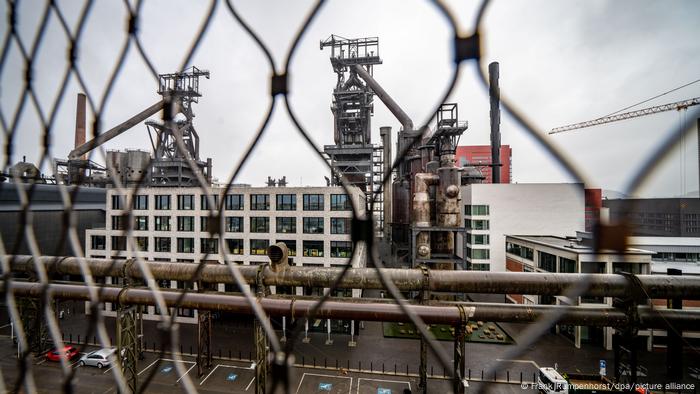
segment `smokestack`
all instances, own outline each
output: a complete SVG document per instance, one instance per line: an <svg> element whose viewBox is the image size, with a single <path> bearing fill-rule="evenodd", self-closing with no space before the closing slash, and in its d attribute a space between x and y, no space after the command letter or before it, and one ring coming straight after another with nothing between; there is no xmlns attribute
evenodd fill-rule
<svg viewBox="0 0 700 394"><path fill-rule="evenodd" d="M498 83L499 77L499 62L493 62L489 64L489 85L490 107L491 144L492 168L492 183L496 184L501 182L500 177L501 168L500 163L500 149L501 145L500 124L500 92Z"/></svg>
<svg viewBox="0 0 700 394"><path fill-rule="evenodd" d="M82 93L78 93L77 98L76 114L75 135L75 142L74 149L86 143L86 96ZM78 158L86 161L86 154L84 154Z"/></svg>
<svg viewBox="0 0 700 394"><path fill-rule="evenodd" d="M385 240L390 240L390 224L392 221L392 180L390 176L386 183L385 181L383 188L384 198L383 208L384 212L383 220L384 234ZM383 178L389 172L391 171L392 163L391 134L391 127L380 127L380 136L382 141L384 161L383 172Z"/></svg>

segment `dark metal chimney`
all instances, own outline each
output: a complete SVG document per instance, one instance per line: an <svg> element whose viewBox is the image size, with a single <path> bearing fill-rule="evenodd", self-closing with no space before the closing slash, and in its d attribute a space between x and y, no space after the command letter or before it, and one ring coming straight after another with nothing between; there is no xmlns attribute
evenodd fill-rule
<svg viewBox="0 0 700 394"><path fill-rule="evenodd" d="M74 148L81 146L86 143L86 95L82 93L78 93L77 98L76 114L75 133L75 143ZM78 159L85 160L86 158L86 154L84 154Z"/></svg>
<svg viewBox="0 0 700 394"><path fill-rule="evenodd" d="M489 64L489 85L490 107L491 144L492 168L492 183L496 184L501 182L500 175L501 171L500 154L501 143L500 126L500 92L498 83L499 79L499 62L493 62Z"/></svg>

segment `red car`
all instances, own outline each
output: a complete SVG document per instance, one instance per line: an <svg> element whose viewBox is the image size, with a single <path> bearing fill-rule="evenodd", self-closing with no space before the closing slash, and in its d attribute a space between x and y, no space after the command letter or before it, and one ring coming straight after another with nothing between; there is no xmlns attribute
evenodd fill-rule
<svg viewBox="0 0 700 394"><path fill-rule="evenodd" d="M72 346L65 346L64 348L65 356L67 360L71 360L79 355L78 349ZM56 362L60 361L61 354L58 349L54 348L47 352L46 356L47 360L52 361L56 361Z"/></svg>

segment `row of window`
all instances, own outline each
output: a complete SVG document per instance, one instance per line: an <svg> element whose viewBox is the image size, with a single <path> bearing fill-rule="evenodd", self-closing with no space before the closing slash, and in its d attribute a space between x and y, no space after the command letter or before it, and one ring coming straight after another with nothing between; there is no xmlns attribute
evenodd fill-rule
<svg viewBox="0 0 700 394"><path fill-rule="evenodd" d="M330 241L330 257L348 258L352 255L353 245L351 241ZM302 245L302 252L304 257L324 257L324 241L303 240ZM266 255L271 241L264 239L250 239L249 246L251 255ZM200 253L206 253L215 254L219 253L219 238L200 238ZM153 252L173 252L172 238L166 237L153 237ZM175 243L177 253L195 253L195 238L183 238L177 237ZM229 254L244 255L244 239L225 239ZM125 251L127 247L127 236L111 236L111 250L116 251ZM93 250L105 250L105 236L96 235L91 237L91 245ZM149 251L149 237L133 237L138 251ZM275 242L285 242L289 251L289 256L296 256L296 240L278 240Z"/></svg>
<svg viewBox="0 0 700 394"><path fill-rule="evenodd" d="M324 234L324 217L319 217L302 217L303 233L310 234ZM276 233L297 233L297 217L276 217ZM330 234L350 234L351 218L330 218ZM270 217L250 217L250 233L270 233ZM224 217L224 232L243 232L243 217ZM177 216L177 231L195 231L195 216ZM153 216L154 231L171 231L171 216ZM200 231L217 233L219 224L203 215L200 219ZM149 216L134 216L134 231L149 231ZM111 230L126 230L126 216L112 216Z"/></svg>
<svg viewBox="0 0 700 394"><path fill-rule="evenodd" d="M471 220L469 219L465 219L464 221L464 225L466 229L473 230L488 230L489 228L489 220L481 219L475 219Z"/></svg>
<svg viewBox="0 0 700 394"><path fill-rule="evenodd" d="M324 211L324 194L303 194L303 211ZM292 211L297 209L297 194L276 194L276 211ZM330 194L330 211L347 211L352 209L350 200L346 194ZM250 210L270 210L270 194L250 194ZM227 194L224 199L224 210L244 210L244 194ZM188 194L186 195L177 195L177 210L195 210L195 195ZM200 195L200 210L216 209L219 205L219 195ZM154 206L156 210L172 210L171 195L154 195ZM135 195L133 199L132 208L136 210L149 210L149 195ZM124 196L112 195L112 209L119 210L124 209L125 205ZM210 202L214 202L214 206L210 206Z"/></svg>
<svg viewBox="0 0 700 394"><path fill-rule="evenodd" d="M464 208L464 214L467 215L489 215L489 205L465 205Z"/></svg>
<svg viewBox="0 0 700 394"><path fill-rule="evenodd" d="M527 247L517 244L509 242L506 242L506 252L512 254L516 255L529 260L533 261L534 257L534 252L532 248Z"/></svg>

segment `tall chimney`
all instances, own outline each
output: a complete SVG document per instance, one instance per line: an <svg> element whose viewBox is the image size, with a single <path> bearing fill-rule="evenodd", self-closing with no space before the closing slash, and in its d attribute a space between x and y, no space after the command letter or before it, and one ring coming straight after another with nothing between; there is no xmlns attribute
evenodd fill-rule
<svg viewBox="0 0 700 394"><path fill-rule="evenodd" d="M82 93L78 93L77 98L76 114L75 135L75 144L74 149L86 143L86 96ZM86 154L84 154L79 158L82 160L86 160Z"/></svg>
<svg viewBox="0 0 700 394"><path fill-rule="evenodd" d="M391 176L390 176L383 186L383 208L384 212L383 217L383 225L384 239L389 240L391 236L391 229L390 225L392 221L392 188L393 188ZM385 127L380 127L380 136L382 141L384 161L383 170L383 178L390 171L393 163L392 159L391 134L391 127Z"/></svg>
<svg viewBox="0 0 700 394"><path fill-rule="evenodd" d="M501 145L500 124L500 92L498 83L499 81L499 62L493 62L489 64L489 85L490 107L491 144L492 168L492 183L496 184L501 182L500 177L501 173L500 152Z"/></svg>

